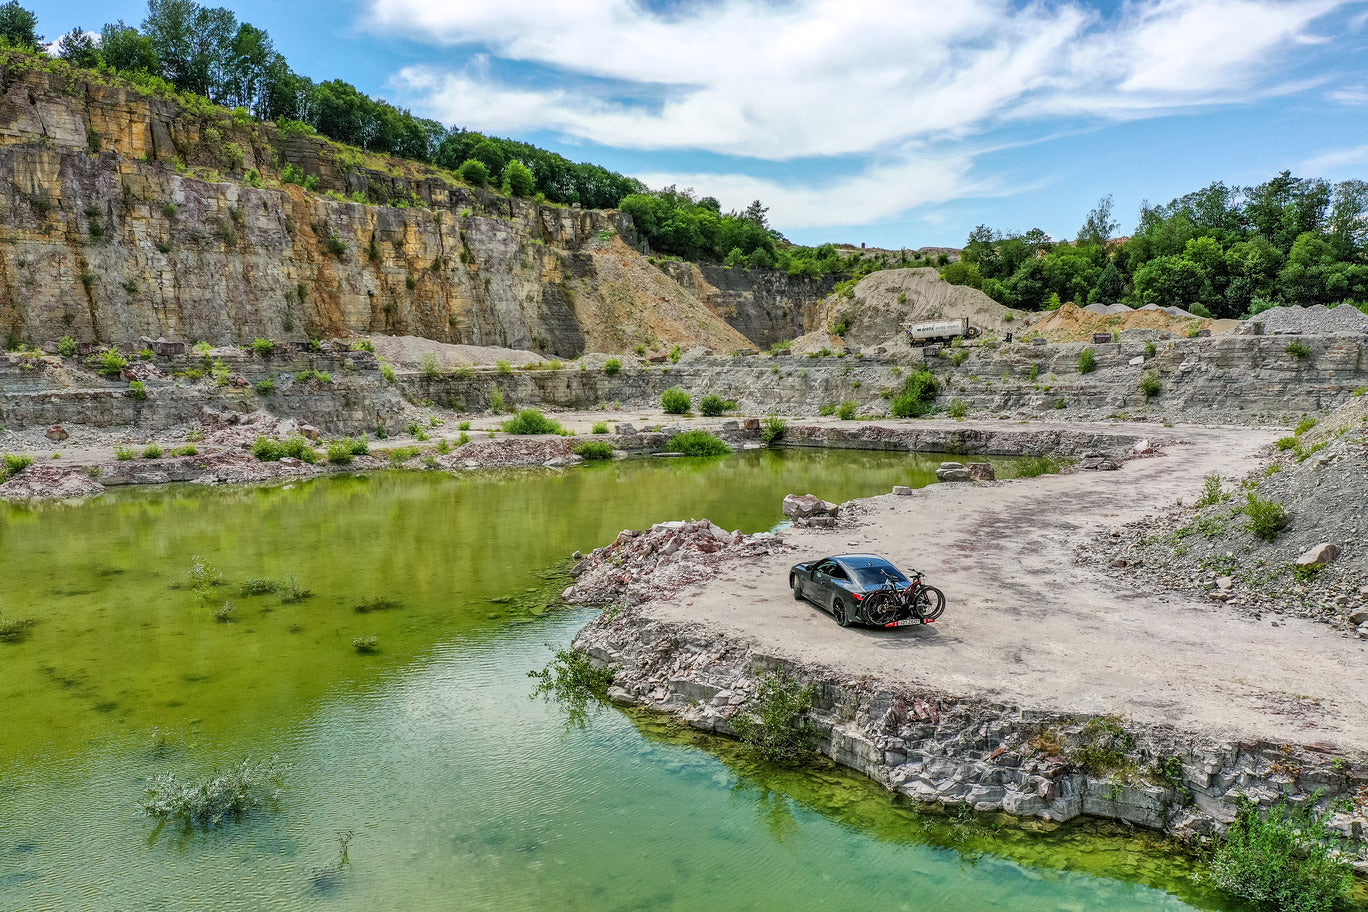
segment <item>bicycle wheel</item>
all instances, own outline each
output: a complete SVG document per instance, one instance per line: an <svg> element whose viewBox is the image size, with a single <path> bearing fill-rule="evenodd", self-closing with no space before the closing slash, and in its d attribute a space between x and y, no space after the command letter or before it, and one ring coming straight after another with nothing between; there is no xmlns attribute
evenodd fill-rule
<svg viewBox="0 0 1368 912"><path fill-rule="evenodd" d="M939 589L929 586L924 586L915 595L912 604L913 614L924 620L933 621L940 617L945 607L945 596Z"/></svg>
<svg viewBox="0 0 1368 912"><path fill-rule="evenodd" d="M875 591L867 596L863 603L866 615L870 623L881 626L891 623L897 619L899 605L896 596L889 592L883 591Z"/></svg>

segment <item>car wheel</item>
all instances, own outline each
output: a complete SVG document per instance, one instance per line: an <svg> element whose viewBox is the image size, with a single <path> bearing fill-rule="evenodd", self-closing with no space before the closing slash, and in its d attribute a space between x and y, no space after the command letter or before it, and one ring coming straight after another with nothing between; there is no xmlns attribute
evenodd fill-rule
<svg viewBox="0 0 1368 912"><path fill-rule="evenodd" d="M833 602L832 611L834 617L839 627L846 627L850 625L851 621L844 603L838 598Z"/></svg>
<svg viewBox="0 0 1368 912"><path fill-rule="evenodd" d="M800 588L800 584L796 574L791 574L790 577L789 582L795 601L802 601L803 599Z"/></svg>

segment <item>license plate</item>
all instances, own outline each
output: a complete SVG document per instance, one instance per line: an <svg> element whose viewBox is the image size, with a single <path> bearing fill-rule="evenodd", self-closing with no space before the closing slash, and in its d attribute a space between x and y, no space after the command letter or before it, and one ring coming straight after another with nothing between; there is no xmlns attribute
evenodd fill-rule
<svg viewBox="0 0 1368 912"><path fill-rule="evenodd" d="M886 625L886 627L897 627L922 624L925 623L930 623L932 622L915 618L906 618Z"/></svg>

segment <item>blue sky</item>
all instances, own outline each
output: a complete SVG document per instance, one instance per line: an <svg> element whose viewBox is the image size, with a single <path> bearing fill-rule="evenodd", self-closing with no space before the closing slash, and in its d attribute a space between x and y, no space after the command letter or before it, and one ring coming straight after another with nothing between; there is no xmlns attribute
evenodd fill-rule
<svg viewBox="0 0 1368 912"><path fill-rule="evenodd" d="M740 209L757 196L770 208L771 223L797 242L843 241L889 247L959 246L976 224L1070 238L1101 196L1112 193L1122 233L1131 231L1142 202L1160 203L1219 179L1238 186L1262 182L1282 170L1330 179L1368 178L1368 0L1135 0L1126 3L874 0L689 0L298 0L288 3L243 0L227 4L240 18L268 30L294 68L317 79L335 78L444 122L525 140L642 178L653 187L676 183ZM52 0L30 4L49 39L77 25L96 31L107 20L142 21L146 3Z"/></svg>

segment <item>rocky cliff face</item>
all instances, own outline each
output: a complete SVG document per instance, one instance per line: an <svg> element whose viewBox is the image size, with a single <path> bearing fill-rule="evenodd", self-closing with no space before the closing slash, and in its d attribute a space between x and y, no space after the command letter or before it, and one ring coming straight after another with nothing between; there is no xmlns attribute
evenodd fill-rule
<svg viewBox="0 0 1368 912"><path fill-rule="evenodd" d="M11 341L41 342L70 335L81 341L116 342L146 336L218 343L369 332L421 335L443 341L528 349L558 356L678 343L728 350L753 344L688 291L634 251L631 220L619 213L533 204L462 185L443 172L343 148L304 131L285 132L190 100L158 97L63 67L11 55L0 58L0 168L12 178L0 191L0 327ZM287 169L314 184L314 193L282 180Z"/></svg>

